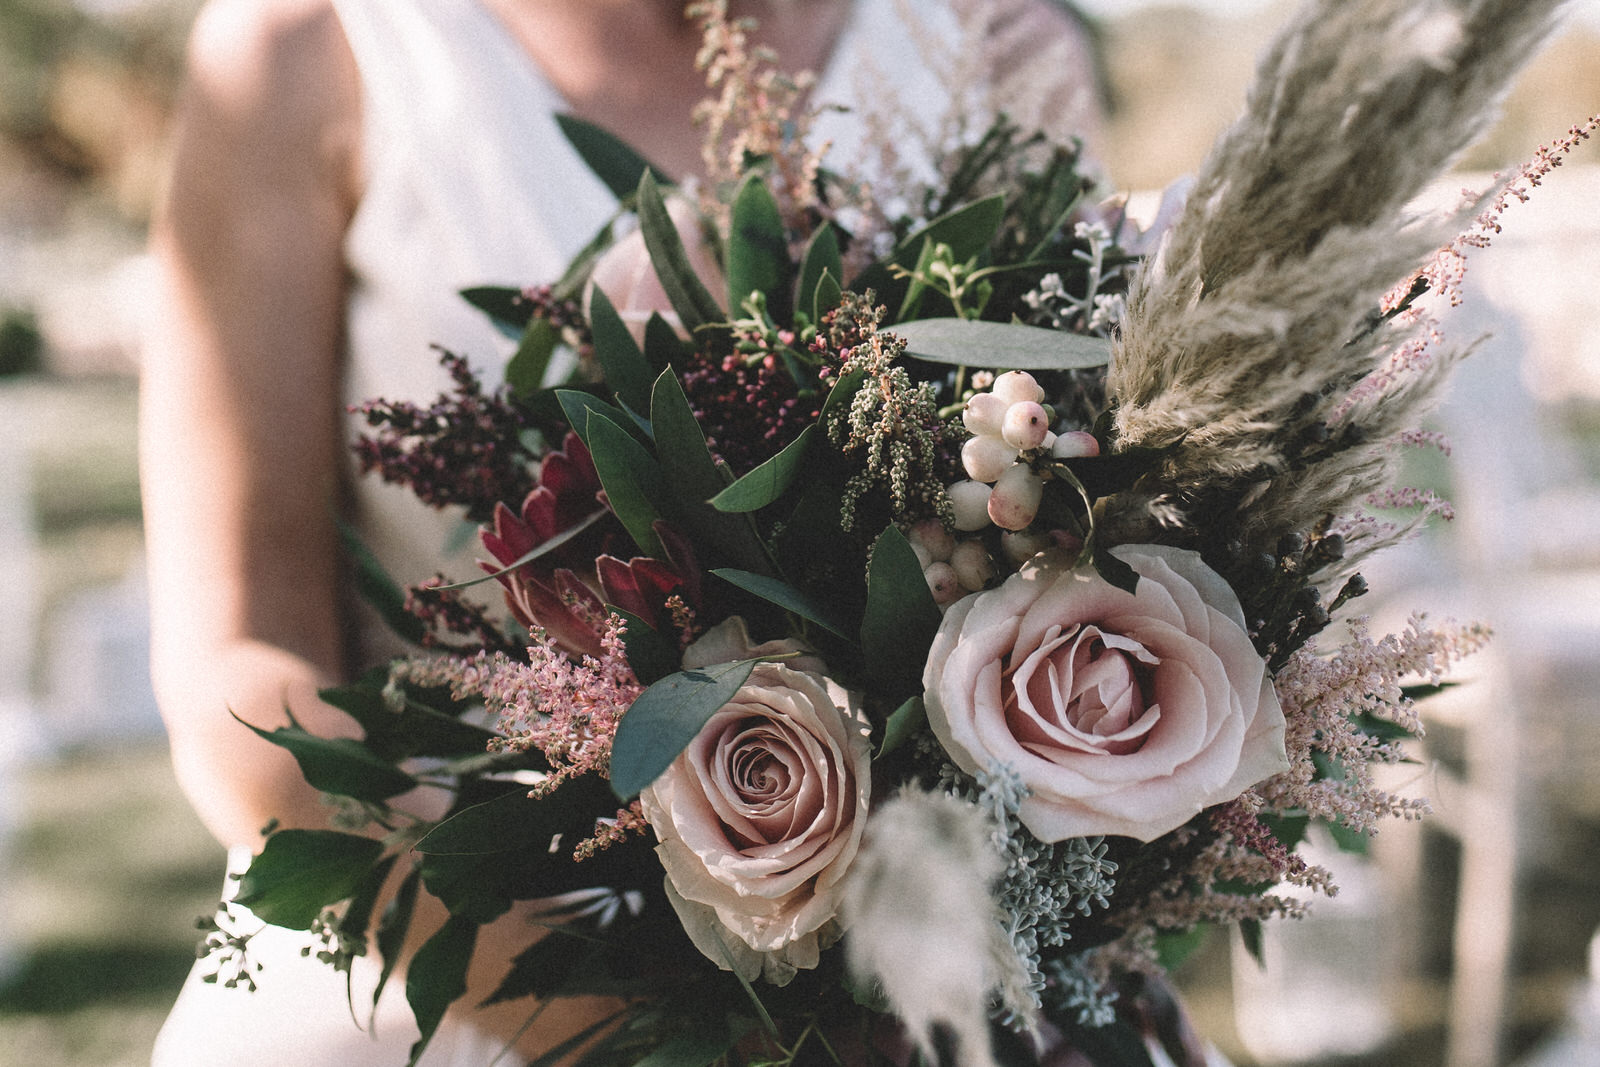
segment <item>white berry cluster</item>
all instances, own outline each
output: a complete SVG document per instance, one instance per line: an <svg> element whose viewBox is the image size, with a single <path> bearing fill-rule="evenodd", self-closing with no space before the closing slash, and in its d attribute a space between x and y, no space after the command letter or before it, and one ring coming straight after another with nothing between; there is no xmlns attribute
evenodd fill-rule
<svg viewBox="0 0 1600 1067"><path fill-rule="evenodd" d="M973 435L962 448L962 462L969 479L949 487L957 531L977 531L992 523L1007 531L1027 529L1036 516L1043 493L1043 479L1033 470L1032 461L1047 452L1057 460L1098 455L1099 444L1091 434L1077 431L1055 434L1050 430L1051 412L1043 403L1045 392L1029 373L1011 370L996 377L990 392L974 394L963 409L963 424Z"/></svg>
<svg viewBox="0 0 1600 1067"><path fill-rule="evenodd" d="M995 577L995 563L983 543L978 540L957 540L936 518L917 523L908 533L908 539L923 568L924 575L936 602L943 608L970 593L980 591Z"/></svg>

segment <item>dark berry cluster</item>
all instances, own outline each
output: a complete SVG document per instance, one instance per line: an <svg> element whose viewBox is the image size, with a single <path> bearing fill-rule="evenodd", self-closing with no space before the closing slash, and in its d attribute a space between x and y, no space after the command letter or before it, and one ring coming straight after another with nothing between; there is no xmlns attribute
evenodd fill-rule
<svg viewBox="0 0 1600 1067"><path fill-rule="evenodd" d="M753 352L736 351L720 360L698 354L682 370L682 383L695 415L707 436L708 447L737 473L744 474L780 451L818 418L821 402L815 393L803 395L778 352L760 348Z"/></svg>
<svg viewBox="0 0 1600 1067"><path fill-rule="evenodd" d="M511 401L503 390L487 395L465 359L444 351L440 360L454 382L454 392L442 395L429 407L398 401L372 400L350 409L363 417L374 432L362 435L353 446L364 474L375 471L386 481L407 486L425 503L437 508L461 504L473 521L487 521L499 501L520 502L536 484L530 465L535 458L522 444L522 435L533 425L525 412Z"/></svg>
<svg viewBox="0 0 1600 1067"><path fill-rule="evenodd" d="M429 581L409 588L406 594L405 611L423 624L423 631L418 641L424 648L455 651L471 651L481 647L489 651L517 655L523 651L520 645L508 638L503 628L490 618L485 608L462 597L457 589L446 588L446 580L440 575ZM470 639L459 645L448 640L448 634Z"/></svg>

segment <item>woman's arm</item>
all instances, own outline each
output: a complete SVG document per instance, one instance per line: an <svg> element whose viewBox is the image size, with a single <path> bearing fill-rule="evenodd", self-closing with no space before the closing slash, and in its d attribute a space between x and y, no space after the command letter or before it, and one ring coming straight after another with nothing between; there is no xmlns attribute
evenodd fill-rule
<svg viewBox="0 0 1600 1067"><path fill-rule="evenodd" d="M162 292L145 358L141 394L142 478L151 585L153 674L180 781L210 830L226 844L253 843L269 818L300 826L325 826L326 812L287 754L249 733L228 712L265 728L283 723L285 705L313 732L350 733L355 724L315 698L316 688L338 678L342 667L338 561L334 522L341 464L340 361L345 294L342 240L356 201L359 88L353 60L327 0L213 0L197 21L189 54L190 79L181 105L172 177L151 236Z"/></svg>

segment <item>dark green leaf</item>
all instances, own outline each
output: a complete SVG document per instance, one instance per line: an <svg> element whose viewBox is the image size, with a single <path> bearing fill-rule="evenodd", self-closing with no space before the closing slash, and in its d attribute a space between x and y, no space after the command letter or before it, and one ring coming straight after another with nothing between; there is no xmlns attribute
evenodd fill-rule
<svg viewBox="0 0 1600 1067"><path fill-rule="evenodd" d="M724 321L725 314L694 272L681 238L668 212L655 179L647 171L638 183L638 209L641 232L662 287L684 327L691 335L703 326Z"/></svg>
<svg viewBox="0 0 1600 1067"><path fill-rule="evenodd" d="M1156 1067L1142 1034L1129 1022L1119 1019L1108 1025L1099 1027L1087 1026L1072 1027L1068 1032L1065 1045L1096 1067Z"/></svg>
<svg viewBox="0 0 1600 1067"><path fill-rule="evenodd" d="M339 922L341 935L355 941L364 943L372 914L384 885L397 860L398 855L390 855L371 868L363 882L354 893Z"/></svg>
<svg viewBox="0 0 1600 1067"><path fill-rule="evenodd" d="M676 496L673 517L700 546L711 548L726 559L747 570L766 570L769 565L764 549L751 520L747 516L726 514L711 507L708 501L727 486L728 470L717 466L706 443L704 432L695 418L678 378L669 370L663 372L654 385L650 410L665 487Z"/></svg>
<svg viewBox="0 0 1600 1067"><path fill-rule="evenodd" d="M628 802L661 775L700 731L713 714L729 703L748 678L757 660L743 661L680 672L657 681L636 699L624 715L614 738L611 761L611 786L617 796Z"/></svg>
<svg viewBox="0 0 1600 1067"><path fill-rule="evenodd" d="M496 286L480 286L461 290L460 295L471 305L488 316L495 327L505 336L512 340L520 339L529 323L533 309L519 288Z"/></svg>
<svg viewBox="0 0 1600 1067"><path fill-rule="evenodd" d="M664 489L661 469L655 460L637 441L599 412L590 412L587 437L594 465L612 511L622 523L643 555L663 560L666 555L653 528L654 523L662 517L659 499Z"/></svg>
<svg viewBox="0 0 1600 1067"><path fill-rule="evenodd" d="M592 449L589 439L590 417L597 416L625 432L642 443L646 438L633 418L620 408L589 392L573 389L557 389L555 394L567 423L586 445Z"/></svg>
<svg viewBox="0 0 1600 1067"><path fill-rule="evenodd" d="M797 438L772 457L718 493L710 502L718 511L738 513L754 512L776 501L796 480L804 468L807 453L816 430L816 425L807 427Z"/></svg>
<svg viewBox="0 0 1600 1067"><path fill-rule="evenodd" d="M431 1040L449 1005L466 993L466 976L475 946L478 924L454 914L437 933L419 948L409 967L406 984L406 995L420 1032L420 1038L411 1048L407 1067L414 1067Z"/></svg>
<svg viewBox="0 0 1600 1067"><path fill-rule="evenodd" d="M581 158L619 200L624 200L635 192L642 175L648 171L661 184L671 184L671 179L647 160L624 141L602 127L568 114L557 114L555 118L562 132Z"/></svg>
<svg viewBox="0 0 1600 1067"><path fill-rule="evenodd" d="M924 361L946 365L979 365L992 368L1037 371L1089 369L1104 366L1109 361L1111 345L1108 339L1020 324L949 318L933 318L900 322L891 332L907 340L907 354Z"/></svg>
<svg viewBox="0 0 1600 1067"><path fill-rule="evenodd" d="M1242 943L1249 954L1259 967L1265 968L1262 923L1258 920L1247 919L1239 921L1238 927Z"/></svg>
<svg viewBox="0 0 1600 1067"><path fill-rule="evenodd" d="M1352 715L1351 720L1358 729L1369 736L1385 742L1392 742L1414 740L1417 735L1399 723L1370 714Z"/></svg>
<svg viewBox="0 0 1600 1067"><path fill-rule="evenodd" d="M708 1025L697 1026L671 1037L637 1062L633 1067L704 1067L721 1059L754 1026L753 1021L736 1018L724 1020L724 1025Z"/></svg>
<svg viewBox="0 0 1600 1067"><path fill-rule="evenodd" d="M732 204L726 254L729 307L737 310L754 291L766 296L768 312L774 322L785 325L792 321L791 287L792 269L781 213L762 174L750 173L740 187Z"/></svg>
<svg viewBox="0 0 1600 1067"><path fill-rule="evenodd" d="M925 280L937 254L935 243L926 241L921 244L916 261L911 270L911 276L905 279L905 290L898 311L894 316L893 322L901 322L915 317L923 295L927 290L928 286Z"/></svg>
<svg viewBox="0 0 1600 1067"><path fill-rule="evenodd" d="M1187 930L1169 930L1159 932L1156 936L1156 945L1158 960L1162 968L1169 972L1180 965L1203 945L1208 938L1211 928L1204 925L1197 925Z"/></svg>
<svg viewBox="0 0 1600 1067"><path fill-rule="evenodd" d="M710 572L738 587L809 621L842 638L847 636L842 624L834 618L828 608L786 582L769 576L730 568L715 568Z"/></svg>
<svg viewBox="0 0 1600 1067"><path fill-rule="evenodd" d="M1103 548L1098 541L1091 536L1092 541L1091 552L1093 566L1102 578L1110 584L1131 594L1135 593L1139 576L1134 569L1107 549Z"/></svg>
<svg viewBox="0 0 1600 1067"><path fill-rule="evenodd" d="M830 268L823 271L814 291L812 305L813 322L820 326L825 315L838 307L841 302L843 291L837 277Z"/></svg>
<svg viewBox="0 0 1600 1067"><path fill-rule="evenodd" d="M819 307L818 293L825 277L831 278L834 290L838 289L838 279L843 276L843 266L837 234L832 224L824 221L812 235L804 252L797 290L798 308L811 315L813 324L820 324L820 315L836 304L837 294L833 303Z"/></svg>
<svg viewBox="0 0 1600 1067"><path fill-rule="evenodd" d="M421 869L413 869L400 884L395 896L385 909L375 939L381 962L381 970L373 995L374 1008L399 961L411 923L421 882Z"/></svg>
<svg viewBox="0 0 1600 1067"><path fill-rule="evenodd" d="M887 717L884 723L881 740L876 755L883 756L895 751L912 738L926 724L926 710L921 697L917 696L908 699Z"/></svg>
<svg viewBox="0 0 1600 1067"><path fill-rule="evenodd" d="M360 741L344 738L321 738L306 731L291 719L291 725L268 731L258 728L234 715L235 719L263 739L288 751L295 759L307 783L322 792L378 803L416 787L416 780L390 763L378 757Z"/></svg>
<svg viewBox="0 0 1600 1067"><path fill-rule="evenodd" d="M909 287L908 280L894 277L893 267L911 269L921 259L924 247L942 243L950 245L953 261L964 262L983 252L996 234L1004 214L1004 197L996 195L947 213L907 237L886 260L871 266L851 283L852 291L861 292L868 288L876 290L878 302L894 309L901 304Z"/></svg>
<svg viewBox="0 0 1600 1067"><path fill-rule="evenodd" d="M1294 849L1304 838L1311 821L1304 815L1284 815L1262 814L1258 819L1267 827L1275 839L1287 849Z"/></svg>
<svg viewBox="0 0 1600 1067"><path fill-rule="evenodd" d="M461 708L452 708L449 713L408 698L396 708L384 695L381 680L321 690L318 696L325 702L348 713L365 731L365 744L373 753L393 764L414 756L449 757L484 751L494 733L461 720L455 716Z"/></svg>
<svg viewBox="0 0 1600 1067"><path fill-rule="evenodd" d="M1335 820L1325 820L1323 824L1329 832L1338 848L1343 852L1356 855L1368 855L1371 847L1371 839L1367 834L1354 830Z"/></svg>
<svg viewBox="0 0 1600 1067"><path fill-rule="evenodd" d="M624 623L623 641L628 665L639 682L648 685L678 670L680 665L679 647L675 640L662 634L636 616L608 603L605 610L620 617Z"/></svg>
<svg viewBox="0 0 1600 1067"><path fill-rule="evenodd" d="M552 356L560 340L559 332L548 320L540 318L531 321L519 341L518 348L507 365L505 373L506 382L517 398L527 398L543 386Z"/></svg>
<svg viewBox="0 0 1600 1067"><path fill-rule="evenodd" d="M379 841L357 835L321 830L282 830L269 837L260 855L256 856L240 880L237 902L250 909L265 922L291 929L308 930L323 908L355 894L384 850Z"/></svg>
<svg viewBox="0 0 1600 1067"><path fill-rule="evenodd" d="M869 557L867 598L861 629L863 659L874 666L874 679L878 688L891 691L908 686L919 689L928 649L942 619L915 553L905 535L891 525L875 541Z"/></svg>
<svg viewBox="0 0 1600 1067"><path fill-rule="evenodd" d="M426 629L418 618L405 611L405 595L396 582L389 576L375 556L361 540L353 526L341 520L337 522L339 535L344 550L354 564L354 581L357 594L377 611L381 618L395 634L412 643L419 643Z"/></svg>
<svg viewBox="0 0 1600 1067"><path fill-rule="evenodd" d="M652 381L654 374L629 330L604 292L597 287L591 291L589 316L595 354L603 370L606 383L622 403L636 411L648 411Z"/></svg>
<svg viewBox="0 0 1600 1067"><path fill-rule="evenodd" d="M677 330L659 313L652 313L646 323L644 353L653 368L659 371L680 363L693 353L694 346L680 336Z"/></svg>

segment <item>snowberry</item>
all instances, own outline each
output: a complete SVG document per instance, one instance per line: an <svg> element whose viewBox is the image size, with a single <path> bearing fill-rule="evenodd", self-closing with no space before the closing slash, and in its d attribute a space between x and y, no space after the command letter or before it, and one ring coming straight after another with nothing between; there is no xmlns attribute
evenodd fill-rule
<svg viewBox="0 0 1600 1067"><path fill-rule="evenodd" d="M1042 402L1045 395L1044 390L1031 375L1023 371L1012 371L999 375L994 381L991 392L1009 405L1022 401Z"/></svg>
<svg viewBox="0 0 1600 1067"><path fill-rule="evenodd" d="M969 532L979 530L989 525L990 521L987 509L992 490L989 485L976 481L960 481L948 487L948 494L953 506L955 528L960 531Z"/></svg>
<svg viewBox="0 0 1600 1067"><path fill-rule="evenodd" d="M1049 416L1043 405L1032 401L1020 401L1010 405L1006 411L1000 435L1006 444L1020 450L1039 448L1049 434Z"/></svg>
<svg viewBox="0 0 1600 1067"><path fill-rule="evenodd" d="M955 540L938 519L926 519L915 524L909 532L908 538L914 549L919 548L927 553L929 559L923 563L926 569L928 562L949 561L956 546Z"/></svg>
<svg viewBox="0 0 1600 1067"><path fill-rule="evenodd" d="M1017 450L998 437L976 436L966 441L962 449L962 464L969 477L977 481L993 483L1001 476L1002 472L1016 462Z"/></svg>
<svg viewBox="0 0 1600 1067"><path fill-rule="evenodd" d="M1000 434L1002 423L1006 415L1008 406L1007 402L994 394L981 392L973 395L964 406L962 415L964 427L973 434L995 436Z"/></svg>
<svg viewBox="0 0 1600 1067"><path fill-rule="evenodd" d="M994 562L980 540L970 540L959 543L953 552L950 563L963 589L969 592L981 591L996 574Z"/></svg>
<svg viewBox="0 0 1600 1067"><path fill-rule="evenodd" d="M1095 457L1100 454L1099 442L1092 434L1080 431L1071 431L1057 435L1051 449L1051 453L1054 458L1063 459Z"/></svg>
<svg viewBox="0 0 1600 1067"><path fill-rule="evenodd" d="M1028 526L1036 516L1042 497L1043 483L1025 463L1012 466L1002 473L989 498L988 513L991 520L1003 529L1020 530Z"/></svg>
<svg viewBox="0 0 1600 1067"><path fill-rule="evenodd" d="M925 579L936 603L942 606L950 604L961 598L966 592L959 581L956 572L948 562L935 562L924 570Z"/></svg>
<svg viewBox="0 0 1600 1067"><path fill-rule="evenodd" d="M1040 532L1016 532L1008 531L1002 534L1001 541L1002 551L1011 564L1019 566L1054 543L1048 534Z"/></svg>

